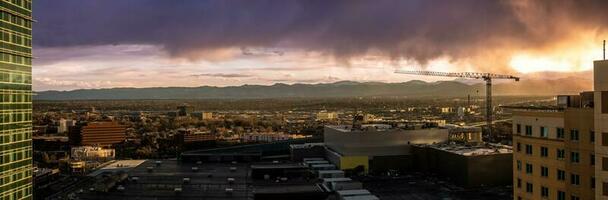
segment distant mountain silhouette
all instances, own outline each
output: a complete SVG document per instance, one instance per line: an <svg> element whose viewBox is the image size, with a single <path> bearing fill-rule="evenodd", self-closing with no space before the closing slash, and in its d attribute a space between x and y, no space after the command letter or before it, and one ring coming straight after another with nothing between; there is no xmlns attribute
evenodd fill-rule
<svg viewBox="0 0 608 200"><path fill-rule="evenodd" d="M141 88L82 89L69 91L49 91L37 92L33 99L40 100L72 100L113 99L233 99L311 97L315 98L332 97L349 97L392 96L423 97L436 96L440 97L459 96L478 93L483 96L485 89L485 85L481 83L477 84L468 84L457 81L426 82L417 80L407 82L399 83L365 82L343 81L333 83L313 84L288 84L278 83L270 86L258 85L250 85L219 87L206 86L196 87L165 87ZM564 78L552 80L523 80L519 82L513 82L495 83L493 91L495 95L541 95L572 94L591 89L591 81L571 78Z"/></svg>

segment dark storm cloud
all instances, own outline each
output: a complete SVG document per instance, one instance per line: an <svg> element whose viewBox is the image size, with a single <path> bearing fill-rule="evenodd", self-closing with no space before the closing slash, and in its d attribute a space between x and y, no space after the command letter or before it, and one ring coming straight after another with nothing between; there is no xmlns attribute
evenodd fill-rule
<svg viewBox="0 0 608 200"><path fill-rule="evenodd" d="M537 48L557 40L570 33L574 26L602 30L608 23L608 1L602 0L541 0L537 1L465 0L460 1L438 0L333 0L211 0L42 0L35 1L35 17L38 21L34 30L36 47L60 47L84 45L141 44L161 45L171 56L184 57L194 57L201 56L196 52L205 52L228 48L292 48L309 51L325 52L340 58L349 58L361 55L373 50L391 58L411 58L422 62L444 55L457 58L480 55L489 49Z"/></svg>

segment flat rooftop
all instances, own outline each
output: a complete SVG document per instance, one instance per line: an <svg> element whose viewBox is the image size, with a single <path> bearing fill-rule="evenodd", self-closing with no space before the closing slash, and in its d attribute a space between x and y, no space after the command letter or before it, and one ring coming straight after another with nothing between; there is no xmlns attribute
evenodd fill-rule
<svg viewBox="0 0 608 200"><path fill-rule="evenodd" d="M108 172L127 171L127 172L134 168L135 168L145 162L147 161L145 160L115 160L102 164L101 168L88 174L88 176L95 176Z"/></svg>
<svg viewBox="0 0 608 200"><path fill-rule="evenodd" d="M456 154L467 156L489 155L500 154L508 154L512 153L512 147L505 145L485 143L480 145L472 146L467 146L460 144L441 144L429 145L429 147L433 148Z"/></svg>
<svg viewBox="0 0 608 200"><path fill-rule="evenodd" d="M275 194L306 193L325 193L315 182L309 182L293 179L285 182L275 183L275 180L254 180L251 176L252 168L274 169L279 168L301 168L306 169L306 167L298 163L262 163L258 164L244 163L193 163L174 160L141 160L126 160L109 163L95 174L91 174L96 181L90 185L84 185L73 190L78 199L97 199L126 200L139 199L143 200L172 199L254 199L255 193ZM98 184L103 183L104 177L108 176L109 172L118 172L123 170L129 175L127 179L114 185L106 192L95 191Z"/></svg>

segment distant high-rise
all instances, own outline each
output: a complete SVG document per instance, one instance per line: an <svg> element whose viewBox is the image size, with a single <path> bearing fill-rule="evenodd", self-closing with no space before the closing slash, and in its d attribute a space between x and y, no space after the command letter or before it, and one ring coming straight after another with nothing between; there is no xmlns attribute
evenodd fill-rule
<svg viewBox="0 0 608 200"><path fill-rule="evenodd" d="M32 16L31 11L32 5L31 0L1 0L0 5L0 86L0 97L1 101L0 112L0 199L33 199L32 188L32 144L31 140L32 128L32 91L31 86L32 80L31 73L32 47Z"/></svg>

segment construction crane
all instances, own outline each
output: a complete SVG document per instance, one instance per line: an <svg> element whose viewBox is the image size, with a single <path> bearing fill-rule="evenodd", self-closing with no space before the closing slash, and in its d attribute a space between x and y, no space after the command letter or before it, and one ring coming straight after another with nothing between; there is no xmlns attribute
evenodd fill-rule
<svg viewBox="0 0 608 200"><path fill-rule="evenodd" d="M517 81L521 78L515 76L509 75L504 75L488 73L468 72L446 72L424 71L416 71L398 70L394 73L417 75L430 76L455 77L462 78L481 79L486 82L486 110L485 117L488 133L491 139L496 138L492 131L492 79L511 79Z"/></svg>

